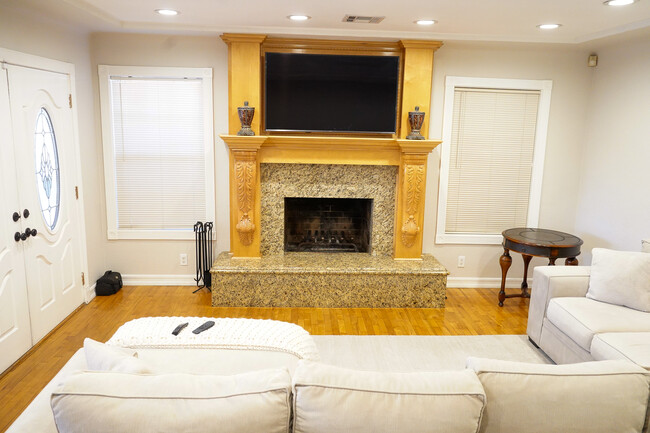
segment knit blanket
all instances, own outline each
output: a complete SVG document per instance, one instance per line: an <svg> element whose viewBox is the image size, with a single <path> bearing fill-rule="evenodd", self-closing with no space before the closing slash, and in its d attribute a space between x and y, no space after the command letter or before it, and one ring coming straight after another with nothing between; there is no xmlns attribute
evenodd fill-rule
<svg viewBox="0 0 650 433"><path fill-rule="evenodd" d="M182 317L146 317L129 321L121 326L106 344L131 348L158 348L219 349L276 351L289 353L301 359L319 360L318 350L310 334L303 328L297 325L280 321L238 318ZM199 334L191 332L209 319L216 323L213 327ZM172 335L172 331L180 324L186 322L190 324L177 336Z"/></svg>

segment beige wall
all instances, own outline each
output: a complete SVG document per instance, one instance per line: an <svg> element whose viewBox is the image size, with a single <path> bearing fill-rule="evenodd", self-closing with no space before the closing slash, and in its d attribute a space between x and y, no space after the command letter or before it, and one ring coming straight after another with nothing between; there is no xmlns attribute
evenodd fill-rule
<svg viewBox="0 0 650 433"><path fill-rule="evenodd" d="M227 46L216 36L209 37L110 33L100 33L91 35L90 46L95 115L93 121L95 130L94 139L98 153L102 152L97 65L108 65L192 67L213 68L214 108L215 156L216 190L216 251L229 250L229 240L228 156L225 144L218 138L218 134L227 133ZM173 274L193 275L195 259L194 241L164 240L108 240L106 234L105 197L103 179L103 161L96 167L102 174L100 189L102 213L99 230L102 238L97 246L106 252L106 266L126 274L163 275ZM188 266L179 266L180 253L188 253Z"/></svg>
<svg viewBox="0 0 650 433"><path fill-rule="evenodd" d="M599 57L599 64L593 71L593 82L584 142L583 166L576 219L576 229L585 242L584 250L588 252L595 246L622 250L639 251L641 247L640 240L650 238L650 38L645 34L640 40L622 42L596 51Z"/></svg>
<svg viewBox="0 0 650 433"><path fill-rule="evenodd" d="M563 45L478 43L448 42L435 53L431 121L429 137L442 138L443 101L446 76L457 76L551 80L553 84L544 171L539 226L569 232L574 232L574 227L585 118L589 92L590 72L586 64L588 52L584 49ZM450 287L463 284L478 284L482 287L499 284L501 274L498 260L503 251L499 245L470 245L436 244L435 239L440 158L440 147L429 157L426 206L426 224L424 228L424 251L435 255L450 272ZM508 275L514 277L523 275L522 261L518 254L514 254L512 266ZM465 268L457 268L457 259L460 254L466 256ZM534 258L530 266L546 265L546 260Z"/></svg>
<svg viewBox="0 0 650 433"><path fill-rule="evenodd" d="M75 65L78 119L83 183L83 197L85 206L86 228L88 251L89 281L94 281L104 271L106 252L98 247L103 236L100 223L103 213L101 206L99 184L101 174L98 169L101 165L99 157L99 149L96 145L93 113L94 107L91 80L89 34L82 32L75 32L65 25L38 15L31 11L0 4L0 47L71 63Z"/></svg>

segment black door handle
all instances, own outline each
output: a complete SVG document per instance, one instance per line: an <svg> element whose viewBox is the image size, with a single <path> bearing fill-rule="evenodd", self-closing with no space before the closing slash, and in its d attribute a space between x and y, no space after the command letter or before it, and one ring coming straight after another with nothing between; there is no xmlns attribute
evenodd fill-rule
<svg viewBox="0 0 650 433"><path fill-rule="evenodd" d="M38 232L37 233L37 228L36 230L35 228L31 230L31 236L34 237L36 236Z"/></svg>
<svg viewBox="0 0 650 433"><path fill-rule="evenodd" d="M28 218L30 215L30 213L28 209L24 209L23 214L24 218Z"/></svg>
<svg viewBox="0 0 650 433"><path fill-rule="evenodd" d="M13 221L16 222L20 219L21 216L20 215L18 212L14 212L12 216Z"/></svg>
<svg viewBox="0 0 650 433"><path fill-rule="evenodd" d="M19 242L20 241L22 237L21 238L21 233L19 232L15 232L14 236L14 240L17 242Z"/></svg>
<svg viewBox="0 0 650 433"><path fill-rule="evenodd" d="M26 233L22 233L21 235L20 233L20 238L23 242L24 241L27 239L28 235Z"/></svg>

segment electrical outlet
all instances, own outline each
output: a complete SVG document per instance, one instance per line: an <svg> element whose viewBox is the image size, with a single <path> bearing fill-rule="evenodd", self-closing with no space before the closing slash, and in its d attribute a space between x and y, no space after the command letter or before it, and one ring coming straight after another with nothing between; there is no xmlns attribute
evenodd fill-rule
<svg viewBox="0 0 650 433"><path fill-rule="evenodd" d="M464 268L465 266L465 256L458 256L458 260L457 267L460 268Z"/></svg>
<svg viewBox="0 0 650 433"><path fill-rule="evenodd" d="M186 253L182 253L181 255L180 253L180 265L183 266L187 266L188 264L188 257Z"/></svg>

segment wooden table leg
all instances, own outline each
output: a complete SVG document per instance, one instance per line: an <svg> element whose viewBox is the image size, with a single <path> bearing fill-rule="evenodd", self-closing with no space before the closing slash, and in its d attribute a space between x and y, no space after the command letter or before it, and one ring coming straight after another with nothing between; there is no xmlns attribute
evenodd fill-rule
<svg viewBox="0 0 650 433"><path fill-rule="evenodd" d="M549 266L554 266L557 258L549 258Z"/></svg>
<svg viewBox="0 0 650 433"><path fill-rule="evenodd" d="M505 290L506 278L507 273L510 267L512 262L512 258L510 257L509 250L504 248L504 252L499 261L502 272L501 287L498 297L499 302L499 306L502 307L503 303L506 298Z"/></svg>
<svg viewBox="0 0 650 433"><path fill-rule="evenodd" d="M522 254L522 256L524 263L524 271L523 280L521 286L521 296L524 298L529 298L530 296L528 292L527 276L530 260L531 262L532 256L528 255Z"/></svg>
<svg viewBox="0 0 650 433"><path fill-rule="evenodd" d="M570 257L565 260L565 265L572 266L578 266L579 264L579 262L577 258L575 257Z"/></svg>

